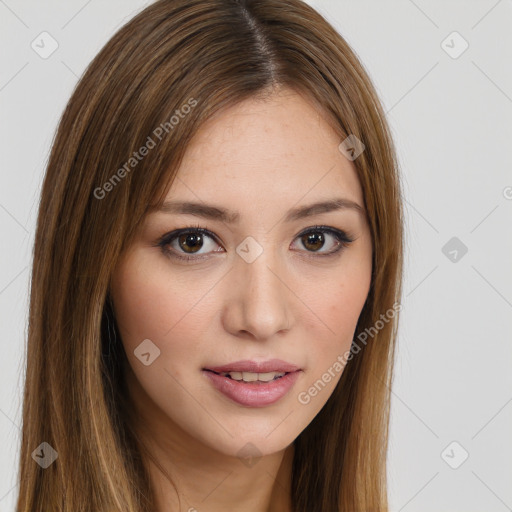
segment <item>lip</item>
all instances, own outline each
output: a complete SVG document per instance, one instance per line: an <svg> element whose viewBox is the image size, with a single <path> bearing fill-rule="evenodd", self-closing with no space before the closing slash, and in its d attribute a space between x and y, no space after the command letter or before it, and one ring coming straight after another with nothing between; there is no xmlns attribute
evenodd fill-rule
<svg viewBox="0 0 512 512"><path fill-rule="evenodd" d="M297 372L301 368L298 366L279 359L273 359L265 361L259 362L249 360L242 360L219 366L206 367L203 369L218 373L235 371L240 372L252 372L256 373L277 372L287 372L285 373Z"/></svg>
<svg viewBox="0 0 512 512"><path fill-rule="evenodd" d="M220 375L209 369L204 369L203 373L214 387L226 397L238 404L248 407L264 407L273 404L285 396L290 391L302 372L300 369L287 373L283 376L275 380L268 382L249 382L237 381L230 378ZM240 370L226 370L229 371L242 371ZM267 370L270 371L280 371L278 370Z"/></svg>

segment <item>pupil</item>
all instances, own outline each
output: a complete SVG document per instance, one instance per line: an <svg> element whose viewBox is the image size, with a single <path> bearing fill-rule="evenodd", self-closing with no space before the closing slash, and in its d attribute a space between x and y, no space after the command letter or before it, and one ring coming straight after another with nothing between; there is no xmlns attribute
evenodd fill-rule
<svg viewBox="0 0 512 512"><path fill-rule="evenodd" d="M179 238L179 245L187 252L195 252L201 248L202 244L201 234L182 234ZM192 251L188 250L192 248Z"/></svg>
<svg viewBox="0 0 512 512"><path fill-rule="evenodd" d="M304 241L304 236L306 241L302 243L304 243L305 247L309 249L310 248L315 250L320 249L323 245L324 241L324 237L322 233L309 233L311 234L304 235L303 239Z"/></svg>

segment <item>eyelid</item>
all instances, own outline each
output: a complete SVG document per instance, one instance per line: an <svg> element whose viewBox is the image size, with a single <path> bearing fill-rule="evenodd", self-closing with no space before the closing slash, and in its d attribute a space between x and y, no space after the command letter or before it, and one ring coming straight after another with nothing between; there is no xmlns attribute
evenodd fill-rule
<svg viewBox="0 0 512 512"><path fill-rule="evenodd" d="M183 234L193 232L191 233L198 232L208 236L214 239L218 244L218 237L213 233L205 228L198 225L188 226L166 233L158 239L156 245L162 245L168 243L179 236Z"/></svg>
<svg viewBox="0 0 512 512"><path fill-rule="evenodd" d="M305 235L312 232L317 232L319 231L326 232L336 237L340 237L344 241L348 243L354 242L355 238L350 235L346 230L339 229L324 225L315 225L310 227L309 227L297 234L295 238Z"/></svg>

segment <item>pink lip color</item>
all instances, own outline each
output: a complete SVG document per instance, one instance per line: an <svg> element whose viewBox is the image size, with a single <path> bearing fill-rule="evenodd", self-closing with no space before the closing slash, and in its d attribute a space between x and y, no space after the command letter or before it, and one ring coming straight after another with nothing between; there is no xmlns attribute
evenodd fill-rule
<svg viewBox="0 0 512 512"><path fill-rule="evenodd" d="M300 370L290 372L278 379L266 383L260 382L254 382L246 383L242 381L238 381L213 373L213 371L203 370L203 373L208 377L215 388L229 398L238 404L250 407L263 407L276 402L288 393L301 373ZM240 370L230 370L232 371L242 371ZM280 371L278 370L268 370L271 371Z"/></svg>

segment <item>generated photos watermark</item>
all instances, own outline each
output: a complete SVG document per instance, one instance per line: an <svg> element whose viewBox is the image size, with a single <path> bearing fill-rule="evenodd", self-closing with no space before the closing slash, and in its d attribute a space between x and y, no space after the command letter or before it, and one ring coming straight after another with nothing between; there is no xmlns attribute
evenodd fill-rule
<svg viewBox="0 0 512 512"><path fill-rule="evenodd" d="M171 132L188 113L197 105L197 100L190 98L180 108L176 110L169 120L161 124L153 130L152 134L148 136L145 143L140 147L138 151L134 151L132 155L101 187L95 188L93 194L95 198L100 200L106 197L107 194L113 190L115 186L133 170L138 164L163 138L167 134Z"/></svg>
<svg viewBox="0 0 512 512"><path fill-rule="evenodd" d="M347 362L362 350L362 347L358 344L356 340L353 340L350 349L337 357L336 361L329 367L313 385L306 390L299 393L298 398L299 403L306 405L325 388L327 384L341 374ZM381 314L379 320L377 320L373 326L364 329L356 338L361 344L366 345L368 340L368 335L372 338L391 320L402 307L400 303L395 302L392 307L385 312Z"/></svg>

